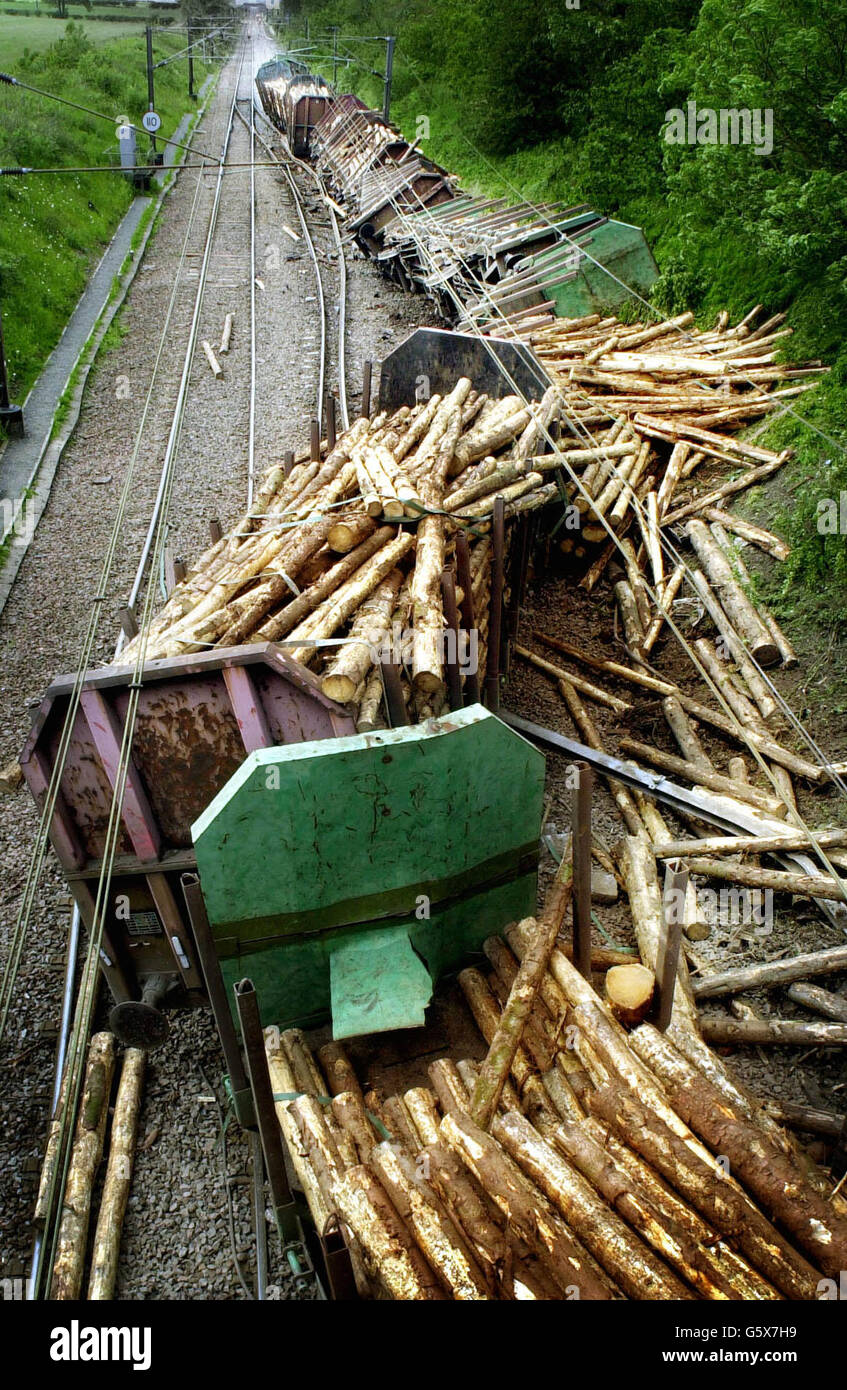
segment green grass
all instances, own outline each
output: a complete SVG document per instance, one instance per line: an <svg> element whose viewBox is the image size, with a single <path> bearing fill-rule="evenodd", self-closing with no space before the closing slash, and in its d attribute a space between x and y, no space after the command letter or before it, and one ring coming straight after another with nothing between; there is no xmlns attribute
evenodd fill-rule
<svg viewBox="0 0 847 1390"><path fill-rule="evenodd" d="M132 188L118 172L36 176L0 179L0 294L12 398L22 401L58 339L95 265L131 200ZM113 117L126 116L138 122L147 105L143 37L126 35L96 46L76 24L56 31L63 36L43 52L23 56L11 66L16 77ZM111 164L117 160L117 141L111 121L100 121L19 89L2 86L0 90L0 165L67 166ZM156 107L162 118L162 136L172 134L187 109L187 65L183 59L156 72ZM156 43L156 57L179 50L182 36L159 34Z"/></svg>
<svg viewBox="0 0 847 1390"><path fill-rule="evenodd" d="M22 12L20 16L0 12L0 51L4 70L14 68L26 51L37 52L45 49L63 36L67 21L45 15L43 8L40 15ZM123 39L135 32L143 33L143 15L133 15L133 24L107 19L91 19L80 6L79 16L75 13L70 17L82 26L87 38L94 44L99 46L117 39Z"/></svg>

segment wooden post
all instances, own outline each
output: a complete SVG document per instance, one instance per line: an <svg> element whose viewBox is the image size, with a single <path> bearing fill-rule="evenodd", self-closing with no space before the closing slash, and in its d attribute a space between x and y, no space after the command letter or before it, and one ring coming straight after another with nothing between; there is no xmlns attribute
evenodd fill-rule
<svg viewBox="0 0 847 1390"><path fill-rule="evenodd" d="M573 957L575 965L585 979L590 980L591 968L591 867L593 771L586 762L578 762L577 766L578 780L572 796L573 863Z"/></svg>
<svg viewBox="0 0 847 1390"><path fill-rule="evenodd" d="M327 450L329 454L336 447L336 401L334 396L331 392L327 392L325 403L326 426L327 432Z"/></svg>
<svg viewBox="0 0 847 1390"><path fill-rule="evenodd" d="M494 499L492 523L492 561L487 662L485 684L486 706L496 713L499 707L500 654L504 581L504 550L505 546L504 515L505 502L501 495Z"/></svg>
<svg viewBox="0 0 847 1390"><path fill-rule="evenodd" d="M410 722L403 697L399 668L394 662L380 662L380 668L382 676L386 707L391 727L401 727L408 726Z"/></svg>
<svg viewBox="0 0 847 1390"><path fill-rule="evenodd" d="M215 518L210 520L209 525L209 531L211 543L216 544L222 537L222 528L219 519Z"/></svg>
<svg viewBox="0 0 847 1390"><path fill-rule="evenodd" d="M361 411L362 417L370 417L371 411L372 361L368 359L364 362L363 371L363 381Z"/></svg>
<svg viewBox="0 0 847 1390"><path fill-rule="evenodd" d="M445 569L441 576L442 601L446 624L444 636L448 646L445 661L445 668L447 679L450 709L454 711L462 708L463 702L461 677L458 661L458 650L459 634L455 584L452 569Z"/></svg>
<svg viewBox="0 0 847 1390"><path fill-rule="evenodd" d="M294 454L293 450L288 450L284 452L283 459L283 468L286 478L290 475L294 465Z"/></svg>
<svg viewBox="0 0 847 1390"><path fill-rule="evenodd" d="M310 459L314 462L320 460L320 422L315 419L310 422Z"/></svg>
<svg viewBox="0 0 847 1390"><path fill-rule="evenodd" d="M658 992L655 1025L662 1032L666 1031L671 1021L675 988L678 974L679 956L682 932L685 916L685 901L688 882L688 873L686 869L668 865L665 876L663 902L664 936L657 958L657 972Z"/></svg>
<svg viewBox="0 0 847 1390"><path fill-rule="evenodd" d="M469 634L476 630L476 625L473 600L468 541L464 531L458 530L455 541L458 582L462 592L461 613L463 629ZM475 670L466 676L464 691L466 704L480 703L479 671Z"/></svg>

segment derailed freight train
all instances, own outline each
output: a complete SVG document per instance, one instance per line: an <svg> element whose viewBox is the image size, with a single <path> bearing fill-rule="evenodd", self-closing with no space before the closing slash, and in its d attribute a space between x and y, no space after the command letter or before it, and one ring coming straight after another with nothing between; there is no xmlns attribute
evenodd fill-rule
<svg viewBox="0 0 847 1390"><path fill-rule="evenodd" d="M348 229L385 272L408 289L422 290L433 299L444 320L461 328L524 337L557 316L577 317L621 303L632 289L646 295L659 272L641 229L599 215L586 204L544 203L472 196L458 185L458 180L421 151L419 137L412 144L392 125L352 94L338 94L320 78L307 75L303 66L282 56L258 70L257 87L266 116L286 136L295 155L311 160L328 193L344 207Z"/></svg>
<svg viewBox="0 0 847 1390"><path fill-rule="evenodd" d="M298 157L308 156L311 131L323 114L327 104L332 99L332 89L322 78L311 75L304 64L278 56L263 65L257 72L256 83L260 99L265 113L275 126L286 133L293 152Z"/></svg>

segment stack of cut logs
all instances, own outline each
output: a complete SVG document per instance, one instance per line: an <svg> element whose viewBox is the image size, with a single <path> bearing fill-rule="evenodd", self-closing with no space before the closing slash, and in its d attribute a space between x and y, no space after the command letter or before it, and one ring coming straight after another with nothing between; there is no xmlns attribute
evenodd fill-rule
<svg viewBox="0 0 847 1390"><path fill-rule="evenodd" d="M450 622L478 633L480 661L484 667L492 587L502 604L502 584L493 583L495 497L501 497L507 543L513 521L553 500L559 489L549 480L552 456L543 456L546 432L561 410L561 398L552 387L539 402L527 404L515 394L495 400L473 390L470 380L462 377L445 397L357 421L320 459L298 461L289 472L277 465L266 474L252 508L229 534L218 539L176 586L146 635L146 656L150 659L245 643L282 642L293 657L319 671L324 694L355 706L361 730L381 725L382 677L375 661L393 633L410 634L411 660L402 688L410 716L419 719L445 709L447 687L443 635ZM572 450L576 467L601 456L593 440L589 448ZM141 636L125 647L121 663L134 659ZM457 607L444 598L444 579Z"/></svg>
<svg viewBox="0 0 847 1390"><path fill-rule="evenodd" d="M626 839L620 861L643 962L607 948L593 952L594 985L578 972L558 934L569 896L567 881L559 875L539 917L518 923L484 945L491 971L464 970L459 983L488 1050L482 1061L438 1059L427 1068L431 1083L388 1097L362 1085L343 1046L330 1042L314 1055L300 1030L266 1029L266 1051L279 1121L299 1182L320 1231L335 1217L342 1223L359 1292L364 1297L422 1300L459 1299L815 1300L847 1258L847 1206L804 1152L734 1080L697 1031L687 971L681 965L667 1032L644 1020L649 1000L633 1012L620 1003L635 970L652 981L661 932L661 894L652 853L643 834Z"/></svg>
<svg viewBox="0 0 847 1390"><path fill-rule="evenodd" d="M717 835L691 817L688 838L670 829L654 802L610 779L609 786L628 834L646 834L658 857L718 884L817 900L844 914L847 897L847 831L834 825L811 829L799 815L797 795L804 786L818 787L846 768L821 761L814 747L799 747L777 690L762 668L796 667L799 659L773 616L754 595L741 549L749 545L782 562L790 551L783 539L722 509L723 502L776 472L787 458L730 433L808 386L792 385L762 397L755 388L800 374L775 365L768 347L782 335L773 319L753 330L756 311L734 330L722 318L712 334L689 329L690 315L640 332L608 320L559 326L535 341L560 380L571 415L582 407L586 418L623 412L614 427L634 432L633 451L617 472L586 469L581 483L592 499L576 498L584 519L579 539L563 545L583 549L601 513L617 534L593 557L578 586L588 594L605 578L614 604L614 643L602 650L579 629L563 638L536 631L516 652L554 682L581 741L711 793L729 810L743 813L746 834ZM726 972L707 980L704 961L693 993L704 1002L762 986L790 984L789 998L819 1019L760 1017L749 1005L734 1001L735 1019L708 1014L701 1020L704 1036L717 1044L772 1043L823 1046L847 1044L847 1008L841 998L806 982L815 975L845 968L847 953L838 947L785 962ZM690 942L706 939L714 930L691 881L684 930ZM691 671L681 677L677 642L659 643L670 618L689 644ZM731 465L734 475L724 482L686 483L699 464ZM634 482L642 504L621 516L620 499ZM709 374L743 362L740 379ZM668 563L662 534L679 546L677 559ZM665 450L664 463L646 461L652 448ZM589 710L591 704L605 712L606 731ZM800 856L799 871L785 868L787 854ZM782 867L763 867L760 856L775 856ZM657 730L652 739L636 736L647 725Z"/></svg>

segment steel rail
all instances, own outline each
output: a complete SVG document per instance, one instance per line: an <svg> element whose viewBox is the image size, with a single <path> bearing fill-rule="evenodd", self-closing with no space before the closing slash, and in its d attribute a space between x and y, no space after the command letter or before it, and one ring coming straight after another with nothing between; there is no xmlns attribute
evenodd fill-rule
<svg viewBox="0 0 847 1390"><path fill-rule="evenodd" d="M29 1297L37 1297L51 1219L55 1214L59 1167L62 1166L61 1189L65 1187L70 1159L70 1116L75 1115L82 1081L82 1047L87 1037L96 996L96 958L99 963L104 883L112 876L109 856L104 853L104 863L98 887L98 902L77 1003L77 1016L71 1033L68 1057L69 1103L65 1108L59 1142L59 1156L48 1196L48 1217L36 1247L29 1284ZM231 137L244 53L242 49L218 170L214 197L205 239L203 257L195 299L189 336L172 423L168 438L151 522L146 535L132 590L131 606L137 601L157 529L159 542L164 534L164 504L172 482L173 464L184 412L188 383L199 327L199 321L218 213L226 155ZM134 706L131 701L124 732L120 767L113 792L109 831L116 844L117 807L121 802L134 731ZM124 639L122 632L116 645L115 658L119 655ZM57 1222L51 1245L51 1258L58 1232ZM66 991L73 992L66 979Z"/></svg>
<svg viewBox="0 0 847 1390"><path fill-rule="evenodd" d="M249 123L242 117L248 127L254 129L256 137L283 173L292 195L298 217L313 265L319 305L320 329L320 345L318 383L316 399L316 417L320 423L323 419L324 401L328 348L327 316L326 301L316 248L307 221L300 193L285 160L281 159L256 129L251 106L251 122Z"/></svg>

